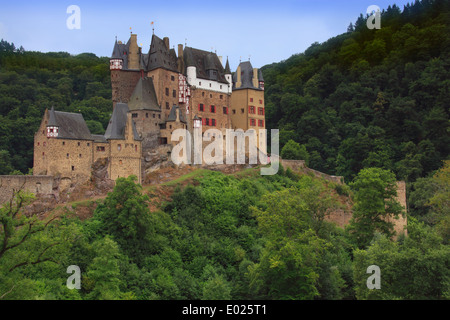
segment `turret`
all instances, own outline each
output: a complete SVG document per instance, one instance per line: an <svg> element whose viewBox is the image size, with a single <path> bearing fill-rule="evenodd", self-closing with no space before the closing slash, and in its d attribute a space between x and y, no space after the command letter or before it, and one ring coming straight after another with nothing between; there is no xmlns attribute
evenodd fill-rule
<svg viewBox="0 0 450 320"><path fill-rule="evenodd" d="M59 127L57 124L56 120L54 107L52 107L52 108L49 112L49 119L46 127L47 129L47 138L54 138L58 137L59 133Z"/></svg>
<svg viewBox="0 0 450 320"><path fill-rule="evenodd" d="M123 60L122 55L120 51L119 44L116 39L112 55L110 61L110 70L122 70L123 66Z"/></svg>

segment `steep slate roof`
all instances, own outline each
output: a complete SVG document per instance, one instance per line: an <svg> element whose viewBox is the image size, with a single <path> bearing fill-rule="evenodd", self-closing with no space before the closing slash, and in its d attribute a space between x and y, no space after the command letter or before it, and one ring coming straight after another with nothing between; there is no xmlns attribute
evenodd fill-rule
<svg viewBox="0 0 450 320"><path fill-rule="evenodd" d="M171 122L176 121L177 115L176 116L177 108L180 112L179 111L180 122L186 123L186 120L185 120L180 108L176 105L174 105L171 110L169 115L166 121L167 122Z"/></svg>
<svg viewBox="0 0 450 320"><path fill-rule="evenodd" d="M167 48L163 40L153 34L150 49L148 54L147 63L147 70L150 71L159 68L163 68L171 71L178 72L177 58L175 52L175 50Z"/></svg>
<svg viewBox="0 0 450 320"><path fill-rule="evenodd" d="M49 120L47 126L58 126L59 128L58 138L63 139L88 140L93 140L91 133L87 126L82 114L71 113L65 112L55 111L53 107L49 112Z"/></svg>
<svg viewBox="0 0 450 320"><path fill-rule="evenodd" d="M232 82L233 80L233 90L246 89L251 88L249 89L261 90L263 90L258 87L254 87L253 84L253 68L250 62L251 61L240 62L241 74L241 79L242 85L238 88L236 88L237 76L237 72L234 72ZM262 73L260 69L258 71L258 79L259 81L263 81L262 77Z"/></svg>
<svg viewBox="0 0 450 320"><path fill-rule="evenodd" d="M228 84L225 78L225 71L217 55L217 54L210 52L189 47L185 47L183 54L184 59L186 68L190 66L196 67L197 78L209 80L215 80L222 83ZM213 70L217 71L217 80L209 77L207 70Z"/></svg>
<svg viewBox="0 0 450 320"><path fill-rule="evenodd" d="M225 67L224 74L232 74L231 71L229 64L229 61L227 56L226 66Z"/></svg>
<svg viewBox="0 0 450 320"><path fill-rule="evenodd" d="M116 103L114 110L105 133L104 135L105 139L109 140L113 139L114 140L120 140L125 139L124 132L125 134L125 129L127 121L127 114L129 110L128 105L124 103ZM133 121L131 121L132 125L132 128L135 140L141 140L135 126Z"/></svg>
<svg viewBox="0 0 450 320"><path fill-rule="evenodd" d="M112 54L111 59L122 59L123 61L123 65L122 70L127 70L128 68L128 58L127 56L129 52L129 40L127 44L119 43L116 39Z"/></svg>
<svg viewBox="0 0 450 320"><path fill-rule="evenodd" d="M135 88L133 93L130 98L128 105L130 110L144 110L161 111L161 108L158 102L152 78L145 77L147 78L140 78Z"/></svg>

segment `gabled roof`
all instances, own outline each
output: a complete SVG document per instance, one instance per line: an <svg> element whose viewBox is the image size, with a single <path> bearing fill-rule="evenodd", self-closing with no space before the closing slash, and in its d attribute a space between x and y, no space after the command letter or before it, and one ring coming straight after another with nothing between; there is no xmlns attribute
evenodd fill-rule
<svg viewBox="0 0 450 320"><path fill-rule="evenodd" d="M177 72L178 70L177 58L175 52L175 50L167 48L163 40L153 34L147 61L147 67L149 71L159 68L163 68L172 71Z"/></svg>
<svg viewBox="0 0 450 320"><path fill-rule="evenodd" d="M240 87L236 87L237 77L237 72L234 72L232 82L233 80L233 90L246 89L251 88L249 89L262 90L258 87L254 87L253 84L253 68L249 60L244 62L241 62L239 65L241 72L241 81L242 85ZM262 77L262 73L260 69L258 71L258 81L263 81Z"/></svg>
<svg viewBox="0 0 450 320"><path fill-rule="evenodd" d="M228 83L225 78L225 71L216 53L210 52L189 47L185 47L183 54L184 59L186 68L192 66L196 67L197 78L209 80L213 80L224 83ZM208 70L212 70L217 71L217 79L210 78Z"/></svg>
<svg viewBox="0 0 450 320"><path fill-rule="evenodd" d="M108 140L120 140L125 139L125 130L127 122L127 114L129 111L128 105L124 103L116 103L115 107L104 136ZM133 121L131 121L134 138L136 140L141 140L135 126Z"/></svg>
<svg viewBox="0 0 450 320"><path fill-rule="evenodd" d="M180 106L174 105L171 110L169 115L166 121L167 122L171 122L176 121L177 117L177 110L179 110L180 123L181 122L186 123L186 121L179 107Z"/></svg>
<svg viewBox="0 0 450 320"><path fill-rule="evenodd" d="M145 77L147 78L140 78L135 88L133 93L129 99L128 106L130 110L144 110L161 111L161 108L158 102L152 78Z"/></svg>
<svg viewBox="0 0 450 320"><path fill-rule="evenodd" d="M58 138L65 139L88 140L93 140L92 136L88 127L87 126L82 114L55 111L53 107L49 112L49 118L47 126L59 126L58 134Z"/></svg>

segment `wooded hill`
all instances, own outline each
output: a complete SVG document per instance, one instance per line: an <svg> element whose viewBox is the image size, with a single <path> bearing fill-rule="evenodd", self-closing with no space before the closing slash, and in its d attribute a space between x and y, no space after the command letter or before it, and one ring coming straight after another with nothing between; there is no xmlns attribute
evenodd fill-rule
<svg viewBox="0 0 450 320"><path fill-rule="evenodd" d="M266 115L268 128L280 128L280 148L290 140L306 146L309 156L309 166L320 171L343 176L350 182L362 168L377 167L393 170L399 180L414 181L441 167L443 159L448 159L450 148L449 121L450 87L450 2L443 0L422 0L406 6L402 10L394 4L381 13L381 29L368 29L363 14L348 27L348 31L323 43L314 43L303 53L294 55L284 61L262 67L265 81Z"/></svg>

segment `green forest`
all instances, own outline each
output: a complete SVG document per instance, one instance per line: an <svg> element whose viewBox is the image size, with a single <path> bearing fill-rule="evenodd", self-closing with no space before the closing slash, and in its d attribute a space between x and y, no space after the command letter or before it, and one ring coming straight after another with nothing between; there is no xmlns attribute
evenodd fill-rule
<svg viewBox="0 0 450 320"><path fill-rule="evenodd" d="M268 129L280 129L281 156L287 159L305 159L311 168L330 174L343 176L345 183L341 184L281 167L277 175L261 176L258 168L251 168L231 174L199 169L165 185L171 192L170 198L161 203L160 187L139 185L134 176L117 179L114 190L103 199L79 201L58 207L46 217L24 214L26 206L34 200L34 195L17 190L13 200L0 206L0 300L397 300L450 300L450 163L449 159L450 53L450 3L444 0L422 0L401 9L393 5L382 12L381 29L369 30L366 25L367 16L362 15L348 27L348 32L324 42L311 45L305 52L262 68L265 81L266 119ZM92 133L103 133L112 111L109 59L88 53L81 54L29 52L3 40L0 44L0 174L30 174L33 161L33 138L46 108L82 113ZM396 199L396 183L399 179L407 182L408 234L395 234L388 216L399 217L406 213ZM347 227L341 229L326 219L328 213L344 208L351 202L354 216ZM77 265L81 271L81 288L69 290L67 267ZM367 270L373 264L381 269L381 289L369 289ZM82 207L94 208L91 217L82 219L75 213Z"/></svg>

